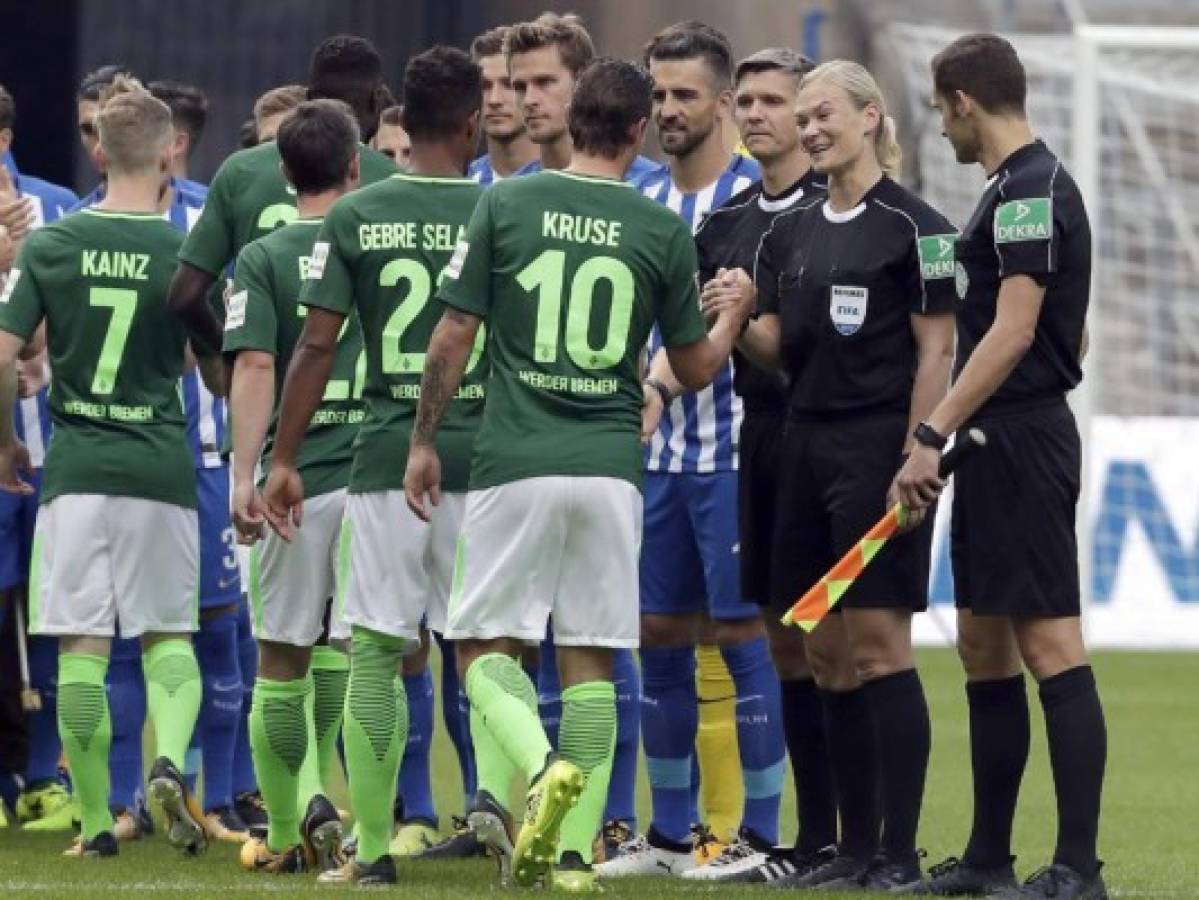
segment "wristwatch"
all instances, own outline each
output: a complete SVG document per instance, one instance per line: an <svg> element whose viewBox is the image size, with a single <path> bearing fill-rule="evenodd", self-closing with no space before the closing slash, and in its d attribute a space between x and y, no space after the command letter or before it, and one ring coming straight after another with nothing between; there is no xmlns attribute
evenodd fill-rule
<svg viewBox="0 0 1199 900"><path fill-rule="evenodd" d="M944 449L948 439L933 428L926 422L922 421L916 427L912 435L915 441L920 444L935 449L939 451Z"/></svg>

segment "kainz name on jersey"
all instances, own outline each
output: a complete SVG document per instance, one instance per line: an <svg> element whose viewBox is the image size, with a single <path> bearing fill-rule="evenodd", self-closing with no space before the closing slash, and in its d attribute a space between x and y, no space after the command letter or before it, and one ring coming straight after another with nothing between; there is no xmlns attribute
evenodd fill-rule
<svg viewBox="0 0 1199 900"><path fill-rule="evenodd" d="M81 275L85 277L106 277L130 280L149 280L147 269L150 259L148 254L122 252L118 251L84 250L81 255Z"/></svg>
<svg viewBox="0 0 1199 900"><path fill-rule="evenodd" d="M1033 240L1049 240L1052 235L1052 202L1050 198L1035 198L1008 202L998 207L995 214L995 243L1006 243Z"/></svg>

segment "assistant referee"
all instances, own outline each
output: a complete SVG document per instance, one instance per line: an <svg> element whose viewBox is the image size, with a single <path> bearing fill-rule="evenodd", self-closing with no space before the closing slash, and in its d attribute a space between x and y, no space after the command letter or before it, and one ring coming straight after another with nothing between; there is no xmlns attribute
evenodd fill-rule
<svg viewBox="0 0 1199 900"><path fill-rule="evenodd" d="M1095 900L1106 896L1095 848L1107 746L1104 716L1082 638L1075 519L1081 472L1080 438L1065 394L1079 383L1091 273L1091 232L1080 192L1058 157L1032 135L1025 116L1026 74L1011 44L994 34L960 37L933 58L934 101L959 162L981 164L990 179L956 246L958 356L954 387L915 433L919 444L895 479L898 496L912 508L925 509L943 487L936 470L946 435L964 427L979 426L988 434L988 448L956 475L951 542L958 612L959 650L967 675L975 801L973 829L963 858L933 869L932 891L944 895L977 894ZM1021 663L1040 684L1060 824L1052 862L1017 889L1010 854L1012 820L1029 749L1029 719Z"/></svg>

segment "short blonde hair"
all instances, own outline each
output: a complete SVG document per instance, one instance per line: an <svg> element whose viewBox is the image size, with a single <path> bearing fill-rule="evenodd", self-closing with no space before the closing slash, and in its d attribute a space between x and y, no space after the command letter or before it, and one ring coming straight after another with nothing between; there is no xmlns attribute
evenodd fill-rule
<svg viewBox="0 0 1199 900"><path fill-rule="evenodd" d="M119 74L101 91L96 121L100 147L103 151L110 171L118 173L138 173L155 167L172 138L172 118L170 108L164 103L151 95L135 77Z"/></svg>
<svg viewBox="0 0 1199 900"><path fill-rule="evenodd" d="M576 78L595 56L594 44L580 17L574 14L559 14L545 11L533 21L512 25L506 32L504 38L504 52L509 61L512 55L530 52L545 46L557 46L564 65Z"/></svg>
<svg viewBox="0 0 1199 900"><path fill-rule="evenodd" d="M858 63L847 60L833 60L819 65L803 77L800 83L800 89L819 81L828 81L845 90L853 104L861 111L872 104L880 113L880 124L872 136L877 160L885 174L894 178L899 174L902 162L902 151L897 139L895 121L888 113L884 97L875 79L867 69Z"/></svg>
<svg viewBox="0 0 1199 900"><path fill-rule="evenodd" d="M308 90L302 85L283 85L269 90L259 97L253 107L253 115L256 125L261 125L263 120L293 110L306 100Z"/></svg>

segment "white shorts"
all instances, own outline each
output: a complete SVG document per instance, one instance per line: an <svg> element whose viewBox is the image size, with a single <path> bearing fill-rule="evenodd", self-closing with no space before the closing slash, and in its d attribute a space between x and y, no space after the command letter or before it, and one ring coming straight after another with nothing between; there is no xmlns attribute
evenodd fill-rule
<svg viewBox="0 0 1199 900"><path fill-rule="evenodd" d="M338 550L347 491L343 488L305 499L303 505L303 526L293 530L293 541L289 544L268 529L267 535L252 547L249 588L254 636L258 639L304 647L314 646L322 634L326 610L337 592ZM335 620L330 635L337 637Z"/></svg>
<svg viewBox="0 0 1199 900"><path fill-rule="evenodd" d="M346 546L342 558L348 558L348 576L343 615L346 623L419 643L422 620L434 632L443 633L453 575L456 544L466 502L465 493L443 493L429 524L420 521L408 507L402 491L392 490L351 494L347 506Z"/></svg>
<svg viewBox="0 0 1199 900"><path fill-rule="evenodd" d="M126 639L148 633L192 632L198 629L199 530L197 512L174 504L133 497L86 494L64 494L39 508L34 537L30 590L30 631L37 634L106 637L120 633Z"/></svg>
<svg viewBox="0 0 1199 900"><path fill-rule="evenodd" d="M552 614L556 645L637 648L639 639L638 560L642 529L642 494L632 483L619 478L549 476L525 479L469 493L460 539L446 637L454 640L508 637L536 643L545 637L548 617Z"/></svg>

